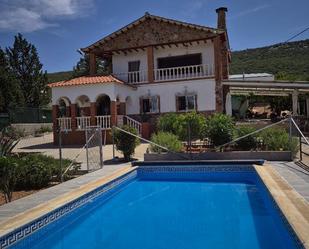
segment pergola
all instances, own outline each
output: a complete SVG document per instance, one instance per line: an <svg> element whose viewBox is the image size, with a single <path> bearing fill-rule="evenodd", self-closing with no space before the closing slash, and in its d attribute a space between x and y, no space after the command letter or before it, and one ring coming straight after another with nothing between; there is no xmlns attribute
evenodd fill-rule
<svg viewBox="0 0 309 249"><path fill-rule="evenodd" d="M294 115L299 115L299 95L306 95L306 104L307 116L309 116L309 82L301 81L259 81L237 80L226 80L222 82L223 86L227 89L225 98L226 102L226 113L231 115L232 110L231 105L231 95L247 95L251 94L265 96L271 96L275 97L282 96L292 96L292 111Z"/></svg>

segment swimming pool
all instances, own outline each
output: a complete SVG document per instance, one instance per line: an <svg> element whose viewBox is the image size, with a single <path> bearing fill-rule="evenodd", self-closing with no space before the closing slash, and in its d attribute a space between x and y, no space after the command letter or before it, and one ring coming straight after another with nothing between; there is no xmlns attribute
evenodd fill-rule
<svg viewBox="0 0 309 249"><path fill-rule="evenodd" d="M249 165L236 166L232 165L163 165L159 166L147 166L141 167L115 180L44 216L0 239L1 248L22 249L26 248L41 249L53 249L82 248L97 249L101 248L112 249L132 248L136 249L197 248L301 248L301 245L253 167ZM41 227L38 229L30 229L34 227Z"/></svg>

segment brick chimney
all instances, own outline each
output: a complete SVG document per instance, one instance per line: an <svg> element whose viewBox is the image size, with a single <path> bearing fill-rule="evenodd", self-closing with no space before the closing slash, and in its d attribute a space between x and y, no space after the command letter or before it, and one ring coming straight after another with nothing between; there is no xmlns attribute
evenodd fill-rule
<svg viewBox="0 0 309 249"><path fill-rule="evenodd" d="M218 16L217 23L217 28L220 29L226 29L226 16L227 8L225 7L221 7L216 9L216 12Z"/></svg>

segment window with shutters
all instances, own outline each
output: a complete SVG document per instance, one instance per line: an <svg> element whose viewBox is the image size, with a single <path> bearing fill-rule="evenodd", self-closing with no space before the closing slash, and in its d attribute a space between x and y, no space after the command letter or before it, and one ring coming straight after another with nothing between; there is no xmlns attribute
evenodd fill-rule
<svg viewBox="0 0 309 249"><path fill-rule="evenodd" d="M196 110L196 95L184 95L182 96L176 96L177 110L178 111L189 111Z"/></svg>
<svg viewBox="0 0 309 249"><path fill-rule="evenodd" d="M148 96L146 97L142 97L141 100L141 109L142 113L158 113L159 111L159 97L157 96Z"/></svg>

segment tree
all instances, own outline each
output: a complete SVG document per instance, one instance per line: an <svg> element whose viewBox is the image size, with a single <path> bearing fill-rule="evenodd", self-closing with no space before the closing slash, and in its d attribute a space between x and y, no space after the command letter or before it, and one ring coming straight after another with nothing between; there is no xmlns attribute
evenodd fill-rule
<svg viewBox="0 0 309 249"><path fill-rule="evenodd" d="M85 54L83 58L82 56L74 68L73 66L73 77L77 77L89 75L90 74L89 55ZM101 60L97 58L96 61L96 65L97 75L106 75L111 73L110 70L110 61L106 60Z"/></svg>
<svg viewBox="0 0 309 249"><path fill-rule="evenodd" d="M205 131L205 135L213 142L214 146L217 146L222 145L228 142L232 141L235 127L234 126L233 120L230 116L223 114L219 113L215 113L207 118L206 121Z"/></svg>
<svg viewBox="0 0 309 249"><path fill-rule="evenodd" d="M4 157L0 157L0 190L3 194L6 202L10 202L12 199L12 193L15 187L17 179L16 173L17 169L17 165L15 161L13 159Z"/></svg>
<svg viewBox="0 0 309 249"><path fill-rule="evenodd" d="M24 100L22 92L19 84L16 78L10 69L7 58L4 51L0 48L0 112L7 112L9 108L12 108L16 106L23 106L24 104Z"/></svg>
<svg viewBox="0 0 309 249"><path fill-rule="evenodd" d="M34 45L30 43L19 33L15 38L14 42L13 47L5 49L8 57L10 66L12 72L16 77L19 82L25 101L26 105L30 107L37 107L45 105L50 102L50 93L47 84L48 82L47 77L47 73L42 71L42 65L40 62L37 50Z"/></svg>

